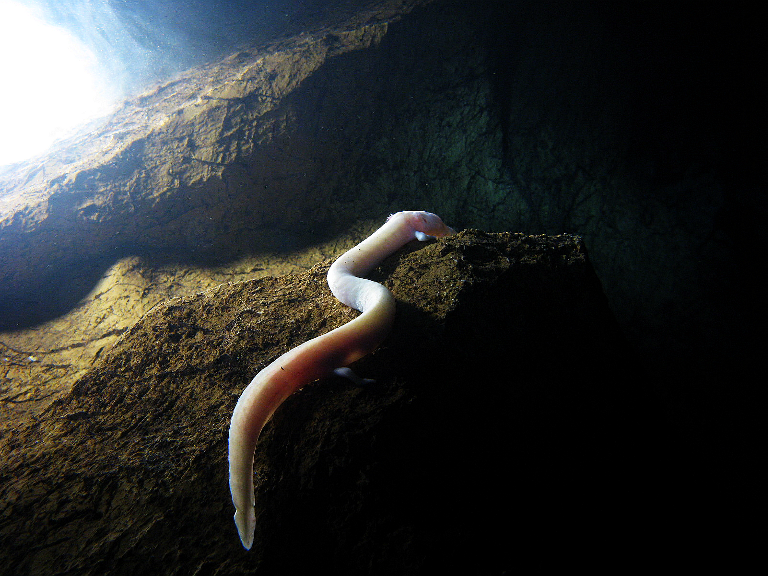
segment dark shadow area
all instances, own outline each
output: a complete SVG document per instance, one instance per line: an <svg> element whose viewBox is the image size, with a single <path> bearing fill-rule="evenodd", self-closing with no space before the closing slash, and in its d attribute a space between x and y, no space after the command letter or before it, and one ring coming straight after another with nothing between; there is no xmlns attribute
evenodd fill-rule
<svg viewBox="0 0 768 576"><path fill-rule="evenodd" d="M134 246L112 246L107 252L87 258L71 258L47 265L36 277L34 284L27 285L21 292L0 289L0 330L13 330L29 328L65 315L77 307L94 288L108 269L122 258L134 256L141 258L142 266L159 268L171 265L181 265L197 268L219 267L248 256L254 257L267 253L274 257L282 255L286 257L312 245L334 238L333 231L313 228L298 234L295 228L262 230L253 236L240 239L242 243L217 245L215 250L210 247L199 247L195 249L180 249L176 247L138 245Z"/></svg>
<svg viewBox="0 0 768 576"><path fill-rule="evenodd" d="M73 310L93 289L109 267L117 261L117 256L102 256L84 260L67 261L63 269L52 265L49 270L40 273L35 285L26 287L21 293L4 290L0 293L0 330L20 330L38 325L64 315Z"/></svg>

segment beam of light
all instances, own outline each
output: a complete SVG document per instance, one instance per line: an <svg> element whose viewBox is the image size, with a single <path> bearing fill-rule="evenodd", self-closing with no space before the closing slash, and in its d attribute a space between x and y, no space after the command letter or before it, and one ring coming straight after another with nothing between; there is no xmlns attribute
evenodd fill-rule
<svg viewBox="0 0 768 576"><path fill-rule="evenodd" d="M11 0L0 0L0 166L20 161L43 152L57 139L66 135L81 125L108 112L114 99L100 73L96 56L65 29L48 24L27 7Z"/></svg>

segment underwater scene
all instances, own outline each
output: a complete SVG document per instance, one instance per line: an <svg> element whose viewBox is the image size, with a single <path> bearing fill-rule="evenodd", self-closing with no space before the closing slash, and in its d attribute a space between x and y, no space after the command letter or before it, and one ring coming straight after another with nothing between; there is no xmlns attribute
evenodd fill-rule
<svg viewBox="0 0 768 576"><path fill-rule="evenodd" d="M736 568L758 549L748 530L762 478L757 393L767 349L765 291L756 281L768 258L765 235L768 152L768 45L754 8L654 1L504 0L0 0L0 575L207 574L506 574L577 567L656 567L661 562Z"/></svg>

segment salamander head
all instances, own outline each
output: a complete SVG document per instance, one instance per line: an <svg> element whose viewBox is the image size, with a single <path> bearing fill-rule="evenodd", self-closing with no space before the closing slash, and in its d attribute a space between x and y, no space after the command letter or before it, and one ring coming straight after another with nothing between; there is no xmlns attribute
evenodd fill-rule
<svg viewBox="0 0 768 576"><path fill-rule="evenodd" d="M407 224L414 230L416 237L420 240L425 240L427 236L436 237L442 237L455 234L455 231L444 223L438 215L429 212L421 211L404 211L392 215L388 218L403 217Z"/></svg>

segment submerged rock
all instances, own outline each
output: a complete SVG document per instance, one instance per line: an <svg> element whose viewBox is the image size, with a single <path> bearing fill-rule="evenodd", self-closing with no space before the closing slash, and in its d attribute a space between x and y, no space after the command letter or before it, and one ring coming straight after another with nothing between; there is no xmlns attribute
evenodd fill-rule
<svg viewBox="0 0 768 576"><path fill-rule="evenodd" d="M245 553L236 534L227 481L227 429L238 395L255 373L284 351L351 319L357 313L334 300L324 279L330 260L299 274L226 284L191 297L173 299L155 307L121 337L73 387L31 424L4 434L0 444L0 541L0 574L49 574L294 573L319 570L343 574L414 574L449 568L484 573L571 560L569 552L596 538L611 546L621 525L621 540L629 538L640 519L652 514L656 490L647 463L660 427L579 237L463 232L444 241L410 245L388 259L370 276L390 287L398 302L396 325L383 346L354 365L357 372L377 382L362 389L336 377L312 383L287 400L264 430L255 456L257 524L254 548Z"/></svg>
<svg viewBox="0 0 768 576"><path fill-rule="evenodd" d="M298 113L317 106L315 93L295 95L308 79L340 57L378 45L392 24L428 0L385 0L342 23L327 24L301 34L239 52L217 62L189 70L175 79L124 103L122 107L56 147L44 156L0 172L0 329L29 326L68 311L84 292L62 294L56 289L79 269L103 268L126 254L172 255L173 259L198 263L202 260L232 261L245 252L291 241L285 237L305 228L310 215L314 227L327 221L335 191L331 185L319 189L317 183L332 181L336 172L346 171L356 157L346 158L347 148L360 145L352 139L340 149L341 143L317 142L315 137L300 133ZM331 86L338 90L344 79L330 79Z"/></svg>

